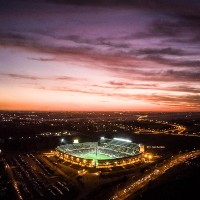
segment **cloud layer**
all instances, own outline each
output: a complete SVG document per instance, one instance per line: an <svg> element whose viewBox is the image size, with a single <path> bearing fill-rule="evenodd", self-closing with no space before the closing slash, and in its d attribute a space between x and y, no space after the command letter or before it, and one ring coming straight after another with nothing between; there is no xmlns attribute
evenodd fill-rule
<svg viewBox="0 0 200 200"><path fill-rule="evenodd" d="M47 92L46 96L40 96L37 101L48 101L48 92L58 95L57 92L66 93L70 100L66 100L69 104L78 95L86 102L81 102L83 107L88 99L94 98L98 102L104 103L115 102L114 110L123 109L126 104L137 103L140 107L149 105L148 110L161 109L173 108L175 110L200 110L199 100L200 90L200 48L200 4L198 0L185 1L174 1L154 0L150 3L146 0L130 1L126 0L96 1L63 0L33 1L14 0L2 3L0 18L0 57L2 61L0 65L1 91L23 89L23 94L26 102L26 90L31 89L38 91L38 96L42 90ZM11 98L7 96L0 99L0 103L7 101ZM60 101L55 96L55 103ZM130 106L131 111L136 109Z"/></svg>

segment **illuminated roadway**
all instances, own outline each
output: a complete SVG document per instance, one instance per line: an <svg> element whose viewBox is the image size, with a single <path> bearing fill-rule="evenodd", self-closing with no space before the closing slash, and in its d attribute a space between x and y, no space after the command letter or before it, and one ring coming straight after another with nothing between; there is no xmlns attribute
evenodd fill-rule
<svg viewBox="0 0 200 200"><path fill-rule="evenodd" d="M136 181L129 183L129 185L128 185L119 191L113 196L109 199L112 200L121 200L126 199L130 196L144 187L148 185L149 181L150 181L154 180L158 178L162 175L169 169L175 166L184 162L189 159L194 158L198 156L200 156L200 150L195 150L197 151L193 151L177 155L173 157L169 160L165 161L161 166L157 167L144 175L139 179Z"/></svg>
<svg viewBox="0 0 200 200"><path fill-rule="evenodd" d="M16 193L18 200L23 200L22 196L19 190L17 181L15 180L11 167L7 164L9 163L4 162L4 164L6 171L7 172L9 177L16 192Z"/></svg>
<svg viewBox="0 0 200 200"><path fill-rule="evenodd" d="M174 123L169 123L166 121L156 120L148 119L148 115L139 115L137 119L138 123L140 121L148 121L150 123L152 122L157 124L168 125L174 128L172 129L166 130L168 129L163 130L147 129L143 128L139 128L135 129L135 133L138 134L142 133L157 134L165 134L176 135L183 136L196 137L200 137L199 135L195 134L188 134L184 133L186 129L186 127L182 125Z"/></svg>

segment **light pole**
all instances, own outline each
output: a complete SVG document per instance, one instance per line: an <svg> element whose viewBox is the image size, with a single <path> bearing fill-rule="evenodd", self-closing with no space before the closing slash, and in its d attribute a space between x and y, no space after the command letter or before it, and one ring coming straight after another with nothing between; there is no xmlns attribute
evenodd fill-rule
<svg viewBox="0 0 200 200"><path fill-rule="evenodd" d="M95 164L95 168L97 168L97 160L98 148L98 143L96 146L96 153L95 151L96 155Z"/></svg>
<svg viewBox="0 0 200 200"><path fill-rule="evenodd" d="M117 184L117 194L118 192L118 188L120 185L121 184Z"/></svg>

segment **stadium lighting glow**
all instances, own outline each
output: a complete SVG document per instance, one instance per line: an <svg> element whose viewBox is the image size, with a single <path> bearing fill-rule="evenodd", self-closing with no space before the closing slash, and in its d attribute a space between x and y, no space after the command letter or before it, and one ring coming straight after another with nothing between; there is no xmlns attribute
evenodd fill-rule
<svg viewBox="0 0 200 200"><path fill-rule="evenodd" d="M112 139L117 140L127 142L133 142L131 140L119 138L114 138Z"/></svg>
<svg viewBox="0 0 200 200"><path fill-rule="evenodd" d="M74 163L83 166L100 168L104 168L128 165L126 164L137 162L140 158L141 157L141 153L139 145L140 144L132 143L132 141L128 139L118 138L109 139L102 137L99 138L104 139L102 138L106 139L101 141L101 143L103 143L108 142L104 145L99 145L98 147L98 142L86 142L80 143L79 142L78 138L74 138L73 140L73 144L61 145L57 147L56 146L55 153L60 159L69 161L70 163ZM152 158L148 156L151 154L144 153L146 154L142 154L145 158L146 159L141 160L145 162L150 162ZM126 152L130 157L126 157L123 152ZM121 154L120 152L123 147L123 151ZM79 143L79 144L74 144L75 143ZM128 143L128 146L125 144ZM65 142L66 144L66 140L64 140ZM79 153L77 153L77 149ZM112 147L114 146L115 148ZM134 157L137 156L139 157Z"/></svg>
<svg viewBox="0 0 200 200"><path fill-rule="evenodd" d="M79 143L79 141L80 140L76 139L72 142L75 144Z"/></svg>
<svg viewBox="0 0 200 200"><path fill-rule="evenodd" d="M61 142L64 142L64 138L63 139L62 137Z"/></svg>

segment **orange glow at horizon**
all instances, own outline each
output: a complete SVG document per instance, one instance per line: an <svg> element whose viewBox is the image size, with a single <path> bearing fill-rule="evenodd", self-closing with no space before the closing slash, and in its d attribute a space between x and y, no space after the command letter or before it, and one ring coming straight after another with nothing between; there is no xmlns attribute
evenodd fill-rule
<svg viewBox="0 0 200 200"><path fill-rule="evenodd" d="M173 107L150 105L146 106L146 107L142 105L140 107L137 103L137 106L131 105L123 105L117 106L119 105L113 105L112 102L101 104L97 104L89 105L81 104L61 103L55 103L45 102L41 103L31 102L7 102L9 101L2 102L1 100L0 105L0 110L21 111L81 111L97 111L95 112L102 111L108 112L111 111L118 111L147 112L147 111L152 112L162 112L160 111L169 112L173 112L177 111L179 112L184 111L188 111L187 109L183 110L181 107L177 108L177 107L173 108Z"/></svg>

